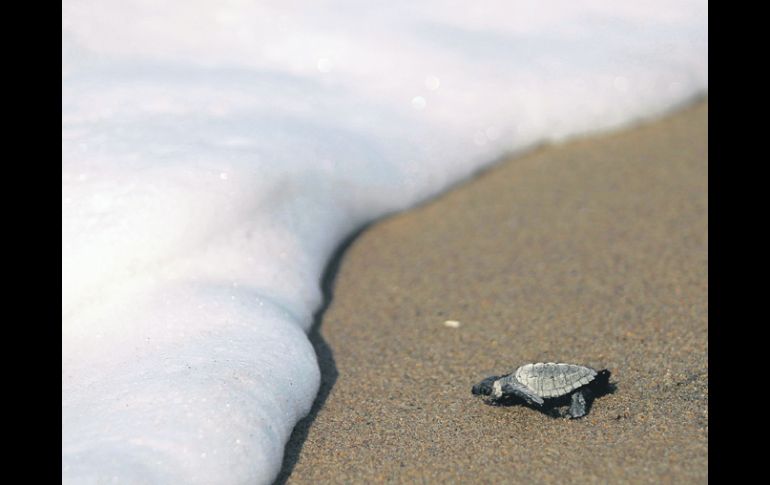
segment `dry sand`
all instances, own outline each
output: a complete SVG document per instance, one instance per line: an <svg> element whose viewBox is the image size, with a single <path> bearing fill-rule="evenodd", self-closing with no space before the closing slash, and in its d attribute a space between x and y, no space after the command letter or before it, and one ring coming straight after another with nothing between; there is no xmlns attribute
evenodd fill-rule
<svg viewBox="0 0 770 485"><path fill-rule="evenodd" d="M426 205L377 223L356 238L332 270L334 295L312 337L323 364L324 384L312 414L296 427L278 483L344 483L592 482L707 483L708 437L707 297L708 293L707 101L666 119L624 132L540 149L499 165ZM527 407L490 407L469 393L473 384L487 375L509 372L520 364L538 361L564 361L611 369L618 391L597 400L587 418L573 421L549 417ZM445 325L447 320L461 322L456 329Z"/></svg>

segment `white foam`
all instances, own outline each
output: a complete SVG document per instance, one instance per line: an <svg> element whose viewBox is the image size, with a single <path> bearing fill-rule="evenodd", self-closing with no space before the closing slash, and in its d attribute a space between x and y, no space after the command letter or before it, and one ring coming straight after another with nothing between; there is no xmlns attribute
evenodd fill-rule
<svg viewBox="0 0 770 485"><path fill-rule="evenodd" d="M414 2L298 1L67 1L63 4L62 113L62 354L63 482L74 483L270 483L280 468L284 445L296 421L309 411L320 382L316 358L305 334L321 301L319 279L328 258L341 239L368 220L422 201L508 151L656 116L707 89L707 3L703 1Z"/></svg>

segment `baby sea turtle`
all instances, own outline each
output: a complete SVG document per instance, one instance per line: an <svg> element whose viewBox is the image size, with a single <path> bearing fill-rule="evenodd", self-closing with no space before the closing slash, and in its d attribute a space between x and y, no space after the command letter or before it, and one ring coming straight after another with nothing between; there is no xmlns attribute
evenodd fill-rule
<svg viewBox="0 0 770 485"><path fill-rule="evenodd" d="M569 399L570 407L567 415L573 419L585 416L595 395L602 395L609 391L609 383L610 371L605 369L600 371L584 366L564 363L535 363L521 366L513 373L501 376L490 376L473 386L472 394L490 396L490 402L494 404L504 404L522 400L527 404L538 409L545 410L564 403Z"/></svg>

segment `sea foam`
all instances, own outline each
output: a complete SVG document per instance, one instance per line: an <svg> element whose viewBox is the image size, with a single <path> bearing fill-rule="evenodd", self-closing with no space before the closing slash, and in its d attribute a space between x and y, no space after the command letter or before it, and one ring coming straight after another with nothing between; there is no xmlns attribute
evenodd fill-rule
<svg viewBox="0 0 770 485"><path fill-rule="evenodd" d="M327 260L343 238L368 221L423 201L503 155L541 143L613 128L657 116L707 90L707 1L399 1L381 2L297 0L227 1L66 0L63 5L62 60L62 476L65 483L269 483L278 474L286 442L296 422L308 413L319 386L319 366L306 334L322 301L319 281Z"/></svg>

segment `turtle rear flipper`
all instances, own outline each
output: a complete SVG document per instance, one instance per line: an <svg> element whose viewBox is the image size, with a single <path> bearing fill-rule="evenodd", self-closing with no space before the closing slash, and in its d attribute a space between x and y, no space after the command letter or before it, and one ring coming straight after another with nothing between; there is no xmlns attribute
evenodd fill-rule
<svg viewBox="0 0 770 485"><path fill-rule="evenodd" d="M586 415L593 399L593 395L589 389L582 389L573 393L571 397L571 403L568 414L571 419L575 419L580 418Z"/></svg>

